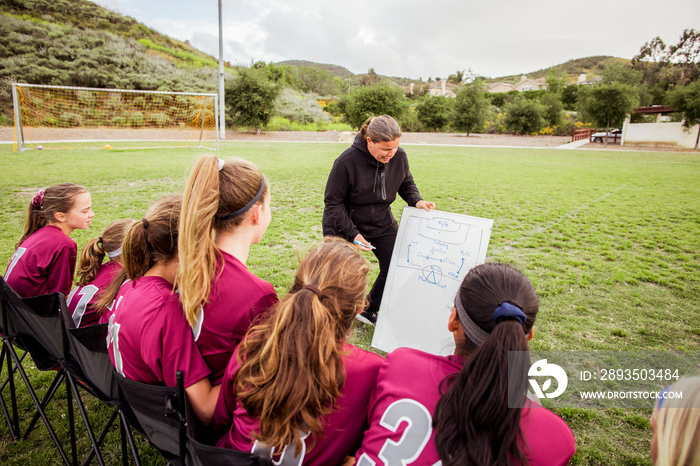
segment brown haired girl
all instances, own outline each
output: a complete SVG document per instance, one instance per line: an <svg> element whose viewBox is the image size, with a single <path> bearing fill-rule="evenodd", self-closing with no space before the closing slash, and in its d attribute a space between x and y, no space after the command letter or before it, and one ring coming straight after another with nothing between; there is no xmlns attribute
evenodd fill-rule
<svg viewBox="0 0 700 466"><path fill-rule="evenodd" d="M399 145L402 132L397 122L389 114L369 118L362 127L351 147L344 151L335 161L328 178L324 197L323 234L342 237L356 244L363 252L372 250L379 262L380 270L368 297L369 305L358 318L364 322L373 325L376 321L398 229L398 225L391 212L391 206L398 193L409 206L430 210L435 208L435 204L422 199L411 174L406 153Z"/></svg>
<svg viewBox="0 0 700 466"><path fill-rule="evenodd" d="M179 237L180 264L176 279L181 301L187 320L194 330L200 350L212 370L211 383L218 384L234 349L243 337L254 319L278 301L277 295L271 284L259 278L247 269L246 263L251 245L260 241L271 220L269 183L256 166L242 159L233 159L225 162L213 156L205 155L197 160L186 182Z"/></svg>
<svg viewBox="0 0 700 466"><path fill-rule="evenodd" d="M76 327L84 327L97 323L100 317L95 304L101 291L105 290L123 268L122 257L122 245L127 229L134 221L129 219L122 219L111 222L105 229L100 237L91 240L82 247L77 273L78 277L77 285L71 292L67 299L67 304ZM105 256L109 257L108 263L103 263Z"/></svg>
<svg viewBox="0 0 700 466"><path fill-rule="evenodd" d="M10 260L5 275L6 282L22 297L31 297L58 291L68 295L71 288L77 255L77 245L69 236L74 229L88 229L93 217L91 196L84 187L70 183L61 183L38 191L28 206L23 234L16 246L17 250Z"/></svg>
<svg viewBox="0 0 700 466"><path fill-rule="evenodd" d="M266 458L274 457L276 464L340 464L359 444L365 426L369 394L375 385L377 371L383 360L379 355L359 349L346 341L356 315L364 307L369 265L353 245L339 238L327 237L302 260L290 291L263 322L252 327L227 367L214 419L215 426L231 428L219 442L218 446L251 452Z"/></svg>
<svg viewBox="0 0 700 466"><path fill-rule="evenodd" d="M532 336L539 303L534 287L527 277L511 266L493 263L476 266L466 275L457 294L448 325L456 344L455 356L439 356L408 348L401 348L389 353L377 379L377 388L370 401L369 421L370 427L356 456L357 465L383 464L381 458L390 457L399 464L435 464L441 461L443 465L500 465L523 464L550 466L567 464L576 449L570 428L556 414L526 399L527 381L527 368L520 375L516 399L521 408L510 408L508 394L508 354L512 351L528 354L528 341ZM390 422L399 419L406 422Z"/></svg>
<svg viewBox="0 0 700 466"><path fill-rule="evenodd" d="M115 369L126 378L145 383L176 386L176 372L181 369L184 373L185 391L196 415L206 424L210 423L220 386L212 387L208 377L211 372L198 350L193 333L185 318L173 285L178 264L177 247L177 235L182 199L178 196L168 196L155 202L142 220L134 223L128 230L123 245L124 276L129 280L122 284L119 277L113 283L117 288L116 296L102 297L107 302L115 301L109 321L108 350Z"/></svg>

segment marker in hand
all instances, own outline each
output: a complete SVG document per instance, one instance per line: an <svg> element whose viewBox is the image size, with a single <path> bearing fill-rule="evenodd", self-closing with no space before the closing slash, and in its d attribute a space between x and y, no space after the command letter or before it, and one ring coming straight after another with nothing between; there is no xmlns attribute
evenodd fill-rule
<svg viewBox="0 0 700 466"><path fill-rule="evenodd" d="M357 240L355 240L354 243L362 247L370 249L376 249L376 247L369 245Z"/></svg>

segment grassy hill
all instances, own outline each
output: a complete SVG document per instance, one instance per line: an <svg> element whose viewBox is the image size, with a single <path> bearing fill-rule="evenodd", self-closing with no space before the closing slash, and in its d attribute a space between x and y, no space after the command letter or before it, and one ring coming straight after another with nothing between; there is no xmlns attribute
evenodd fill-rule
<svg viewBox="0 0 700 466"><path fill-rule="evenodd" d="M600 75L607 64L628 64L631 60L609 56L593 56L570 60L562 64L546 68L531 72L514 75L504 76L487 80L487 82L505 82L514 84L520 81L523 74L529 78L536 79L546 77L552 69L564 74L574 82L580 74L586 73L589 78Z"/></svg>
<svg viewBox="0 0 700 466"><path fill-rule="evenodd" d="M338 65L318 63L304 60L287 60L285 61L277 62L276 65L284 65L298 67L314 67L326 71L335 76L342 78L346 78L354 76L352 72L343 67Z"/></svg>

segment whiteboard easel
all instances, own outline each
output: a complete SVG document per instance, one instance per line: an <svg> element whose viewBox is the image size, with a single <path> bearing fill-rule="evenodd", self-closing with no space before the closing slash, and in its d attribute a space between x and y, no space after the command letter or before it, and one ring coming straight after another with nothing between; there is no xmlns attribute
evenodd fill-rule
<svg viewBox="0 0 700 466"><path fill-rule="evenodd" d="M430 211L404 206L372 342L373 347L388 352L400 347L409 347L440 355L453 354L454 344L452 334L446 329L455 296L464 277L472 267L484 263L494 220L434 210Z"/></svg>

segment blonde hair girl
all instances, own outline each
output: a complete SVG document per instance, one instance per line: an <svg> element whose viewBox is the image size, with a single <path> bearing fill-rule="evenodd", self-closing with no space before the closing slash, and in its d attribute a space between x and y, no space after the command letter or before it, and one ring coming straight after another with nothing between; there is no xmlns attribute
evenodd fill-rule
<svg viewBox="0 0 700 466"><path fill-rule="evenodd" d="M219 446L256 453L261 457L294 458L294 464L339 464L360 443L365 425L369 395L375 384L377 372L383 360L380 356L357 348L346 341L356 316L364 307L369 265L353 244L338 238L326 237L302 260L291 289L265 321L253 326L227 368L217 409L226 407L221 418L215 417L215 426L233 423L229 433L218 442Z"/></svg>
<svg viewBox="0 0 700 466"><path fill-rule="evenodd" d="M16 245L16 251L9 262L5 275L5 280L20 296L29 297L56 292L69 294L73 280L77 255L77 246L69 236L74 229L88 229L93 217L91 196L84 187L71 183L60 183L38 191L28 206L23 234Z"/></svg>
<svg viewBox="0 0 700 466"><path fill-rule="evenodd" d="M278 301L277 294L271 284L255 276L246 266L250 246L260 241L271 220L269 184L256 165L241 159L224 161L208 154L197 159L186 182L178 242L180 258L176 281L186 319L198 337L197 342L202 354L212 370L212 383L218 383L235 347L243 337L254 319Z"/></svg>
<svg viewBox="0 0 700 466"><path fill-rule="evenodd" d="M127 230L135 221L128 219L122 219L111 222L104 230L101 236L92 239L82 247L77 273L78 277L77 285L71 292L67 299L67 304L76 327L87 326L97 323L99 319L99 314L96 307L96 303L100 293L106 289L122 269L122 244ZM108 262L103 264L105 256L109 257Z"/></svg>

